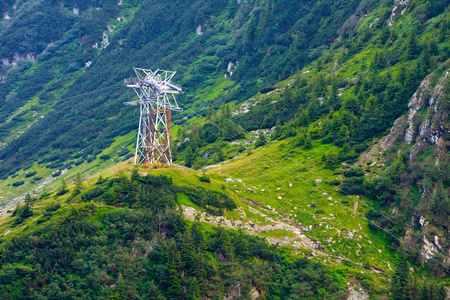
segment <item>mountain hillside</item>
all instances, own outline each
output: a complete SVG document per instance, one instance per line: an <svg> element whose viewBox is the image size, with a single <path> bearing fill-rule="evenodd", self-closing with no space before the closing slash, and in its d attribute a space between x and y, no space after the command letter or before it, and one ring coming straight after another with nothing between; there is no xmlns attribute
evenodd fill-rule
<svg viewBox="0 0 450 300"><path fill-rule="evenodd" d="M13 283L4 287L3 294L26 294L22 287L28 276L37 276L45 262L27 258L43 244L65 253L71 247L49 239L58 232L70 236L78 225L92 254L80 245L78 252L67 254L71 269L56 261L45 267L46 282L29 287L31 297L50 297L51 286L57 285L65 297L79 297L81 290L98 297L148 297L148 290L161 291L154 297L202 299L218 295L225 299L251 298L284 299L292 298L389 299L443 299L450 284L450 183L449 179L450 13L449 0L375 1L304 1L265 0L169 1L7 1L1 1L0 56L1 61L0 106L0 195L3 236L0 280ZM138 124L138 110L122 105L135 97L132 91L121 86L124 78L132 77L132 67L176 69L175 81L187 92L178 99L183 112L174 114L174 167L159 169L152 165L131 170ZM99 268L83 267L76 261L97 254L99 249L113 249L117 255L132 256L160 276L151 277L140 267L130 270L130 262L119 265L109 258L95 260ZM193 252L211 273L198 275L188 266L193 262L179 254L196 229L204 233L204 245ZM68 283L95 273L98 279L88 288L82 279L72 293ZM121 236L114 237L116 218L126 221ZM134 243L142 239L152 251L134 250ZM140 221L155 227L144 235L140 229ZM308 278L321 272L328 274L323 282ZM161 248L169 249L172 257L156 257ZM301 266L308 269L305 274L289 273ZM222 231L237 240L229 246ZM167 229L155 228L167 217ZM152 236L158 236L158 247L152 247ZM260 247L265 255L248 250ZM273 270L288 277L285 283ZM137 282L125 292L126 282ZM191 287L188 277L200 285ZM245 277L242 287L236 282Z"/></svg>

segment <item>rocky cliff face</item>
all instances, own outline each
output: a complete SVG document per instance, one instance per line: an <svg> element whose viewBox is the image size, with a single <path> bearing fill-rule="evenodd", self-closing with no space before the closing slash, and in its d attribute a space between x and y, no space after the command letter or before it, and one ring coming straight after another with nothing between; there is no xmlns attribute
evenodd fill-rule
<svg viewBox="0 0 450 300"><path fill-rule="evenodd" d="M435 258L438 253L445 256L449 254L449 244L450 230L447 213L438 208L436 201L449 201L449 191L446 176L447 172L442 169L447 169L448 153L450 142L449 100L450 96L450 68L438 74L434 73L427 76L423 81L408 103L408 113L396 120L389 134L382 139L360 157L360 165L363 161L394 160L399 153L406 153L408 158L406 163L407 173L402 175L402 185L397 192L408 195L413 187L417 188L421 194L419 199L413 201L415 206L409 208L413 215L410 225L411 230L415 227L423 232L422 237L420 251L424 261ZM411 241L408 231L404 238ZM434 173L442 175L430 176ZM440 194L439 199L435 195Z"/></svg>
<svg viewBox="0 0 450 300"><path fill-rule="evenodd" d="M405 142L409 144L415 143L420 145L421 142L426 142L432 145L437 144L439 139L450 130L443 124L446 113L443 109L441 101L443 94L444 87L447 83L450 72L450 70L445 72L439 80L439 82L433 89L431 80L436 76L433 73L424 79L421 85L411 99L408 105L409 110L407 124L408 122L408 127L405 133ZM425 113L419 114L418 113L421 109L426 111Z"/></svg>

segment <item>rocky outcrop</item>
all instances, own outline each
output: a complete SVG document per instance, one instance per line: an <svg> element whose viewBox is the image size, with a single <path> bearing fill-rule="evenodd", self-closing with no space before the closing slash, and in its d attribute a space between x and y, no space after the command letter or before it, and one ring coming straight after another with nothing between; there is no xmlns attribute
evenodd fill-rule
<svg viewBox="0 0 450 300"><path fill-rule="evenodd" d="M428 97L431 83L431 75L428 75L422 82L418 89L414 94L408 104L408 110L409 108L407 123L408 123L408 127L405 133L405 142L409 144L412 143L415 131L415 120L418 110L424 106L426 102L426 98Z"/></svg>
<svg viewBox="0 0 450 300"><path fill-rule="evenodd" d="M244 222L240 220L230 220L223 216L214 216L204 212L198 211L193 207L181 205L184 218L191 220L199 219L199 221L216 225L221 225L221 226L233 229L242 229L253 235L263 232L278 231L285 231L293 233L295 237L283 237L279 238L267 237L267 241L272 244L277 244L281 246L291 246L295 248L304 248L312 250L317 250L322 248L322 245L316 241L311 240L302 233L302 230L297 227L287 223L272 219L266 215L257 210L253 211L264 216L266 220L274 224L266 225L260 225L249 222ZM245 218L246 216L244 210L238 209L239 213Z"/></svg>
<svg viewBox="0 0 450 300"><path fill-rule="evenodd" d="M449 142L446 136L450 129L447 110L446 112L443 103L443 97L446 97L444 88L450 79L450 69L441 74L433 73L424 78L419 87L409 101L407 114L397 119L394 123L389 134L380 140L367 151L360 156L358 164L367 164L371 162L390 159L397 154L400 147L404 150L409 150L409 164L415 163L420 154L432 147L436 167L441 162L441 157L445 157ZM433 236L433 238L426 238L424 235L421 247L421 254L425 260L429 260L438 252L448 252L447 245L439 240L439 236ZM422 204L422 209L418 210L416 215L412 221L413 225L419 227L426 232L428 227L432 225L446 231L440 224L432 224L427 218L427 204ZM434 181L427 184L418 183L419 188L422 190L422 201L428 201L427 198L433 191ZM404 239L408 239L408 234L406 234Z"/></svg>
<svg viewBox="0 0 450 300"><path fill-rule="evenodd" d="M421 250L421 255L427 260L428 260L434 256L438 251L442 251L443 250L439 243L439 239L436 235L435 237L435 241L433 242L429 241L425 235L423 238L423 242Z"/></svg>
<svg viewBox="0 0 450 300"><path fill-rule="evenodd" d="M389 19L388 20L388 26L390 26L394 25L396 16L399 15L403 15L406 11L409 0L395 0L394 2L394 6Z"/></svg>
<svg viewBox="0 0 450 300"><path fill-rule="evenodd" d="M398 142L399 137L403 136L406 143L414 146L411 150L412 155L411 159L414 159L414 153L417 153L418 149L423 142L427 143L431 145L437 145L440 138L450 130L442 125L442 119L444 115L442 109L441 101L444 86L449 79L450 69L439 78L437 86L433 87L433 80L435 82L436 74L430 74L425 78L411 98L408 104L408 114L399 118L395 121L389 134L382 139L368 151L360 156L370 160L371 156L375 156L377 154L390 149Z"/></svg>
<svg viewBox="0 0 450 300"><path fill-rule="evenodd" d="M348 300L367 300L369 299L369 295L361 286L353 287L355 286L350 286L349 289L349 293L347 299Z"/></svg>

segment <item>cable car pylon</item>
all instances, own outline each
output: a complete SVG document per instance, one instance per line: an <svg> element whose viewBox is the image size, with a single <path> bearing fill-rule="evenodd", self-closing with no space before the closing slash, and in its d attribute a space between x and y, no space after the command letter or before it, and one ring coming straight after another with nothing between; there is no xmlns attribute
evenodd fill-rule
<svg viewBox="0 0 450 300"><path fill-rule="evenodd" d="M175 95L183 92L181 87L171 81L176 72L157 69L156 71L133 67L136 77L124 79L123 86L132 87L140 100L125 102L125 105L135 106L140 105L140 116L134 165L143 165L155 164L159 166L168 165L172 164L171 131L172 124L171 117L171 111L182 111L177 102Z"/></svg>

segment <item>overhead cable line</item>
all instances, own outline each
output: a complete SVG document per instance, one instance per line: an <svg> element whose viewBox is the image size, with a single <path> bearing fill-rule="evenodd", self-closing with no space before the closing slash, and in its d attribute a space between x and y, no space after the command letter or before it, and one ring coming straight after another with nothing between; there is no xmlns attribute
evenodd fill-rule
<svg viewBox="0 0 450 300"><path fill-rule="evenodd" d="M314 189L323 193L321 190L315 187L302 178L293 173L287 169L283 167L271 159L255 150L255 152L285 171L296 178L302 181ZM365 216L355 212L357 215L366 220L373 225L386 233L400 242L403 242L411 246L410 244L402 240L398 237L389 231L383 228L371 220L370 220ZM209 120L205 120L212 125L232 138L237 140L237 138L228 132L219 127L215 124ZM438 261L433 258L429 258L434 262L442 267L448 272L450 271L450 268L444 265ZM344 209L351 210L340 202L336 202L343 206ZM411 248L418 253L421 253L413 247ZM187 108L184 104L183 106L188 110L192 110L192 108ZM196 112L195 113L201 117L201 115ZM236 125L235 123L232 124Z"/></svg>
<svg viewBox="0 0 450 300"><path fill-rule="evenodd" d="M301 166L304 169L310 173L318 177L331 186L335 187L339 191L344 194L354 199L359 203L382 216L386 219L400 227L405 231L409 232L409 230L400 224L383 213L375 209L369 205L362 201L356 197L343 190L339 187L333 184L327 180L323 177L317 174L308 168L302 163L296 161L279 150L271 146L268 142L263 140L258 137L255 137L259 140L272 149L293 162L294 163ZM230 119L225 116L220 112L216 111L233 126L236 128L240 127ZM412 234L424 242L424 238L411 231ZM244 132L251 134L251 133L241 127ZM201 102L197 102L201 105L205 107ZM450 256L444 255L448 258L450 258ZM193 97L192 95L189 96Z"/></svg>

